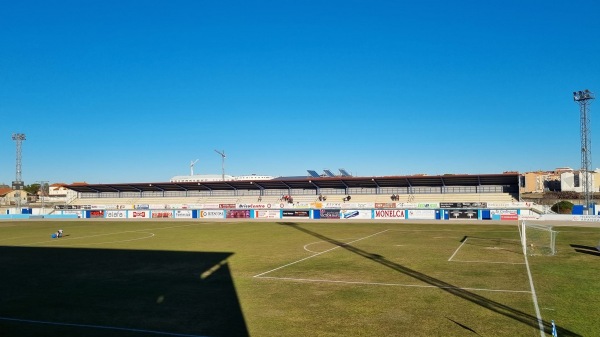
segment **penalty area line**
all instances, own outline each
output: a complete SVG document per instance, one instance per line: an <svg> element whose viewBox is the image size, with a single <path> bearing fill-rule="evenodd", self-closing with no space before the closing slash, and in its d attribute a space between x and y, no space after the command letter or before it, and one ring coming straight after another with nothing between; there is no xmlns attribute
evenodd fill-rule
<svg viewBox="0 0 600 337"><path fill-rule="evenodd" d="M468 239L469 238L465 238L459 246L448 260L449 261L451 261L458 252L463 245L465 244Z"/></svg>
<svg viewBox="0 0 600 337"><path fill-rule="evenodd" d="M65 326L98 329L112 330L123 331L136 332L160 335L168 336L187 337L210 337L208 336L187 334L175 333L158 331L141 329L127 328L108 326L67 323L56 322L35 320L24 319L20 319L7 317L0 317L0 320L17 322L26 323L43 324L48 325Z"/></svg>

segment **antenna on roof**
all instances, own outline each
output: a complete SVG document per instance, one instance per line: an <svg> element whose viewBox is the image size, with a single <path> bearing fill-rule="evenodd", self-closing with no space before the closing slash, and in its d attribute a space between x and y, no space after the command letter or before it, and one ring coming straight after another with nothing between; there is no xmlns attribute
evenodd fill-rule
<svg viewBox="0 0 600 337"><path fill-rule="evenodd" d="M223 149L223 151L213 150L220 155L221 155L222 159L222 181L224 181L224 164L226 156Z"/></svg>
<svg viewBox="0 0 600 337"><path fill-rule="evenodd" d="M193 169L196 162L198 162L199 159L194 160L196 161L191 161L190 164L190 175L193 176L194 174L194 173Z"/></svg>

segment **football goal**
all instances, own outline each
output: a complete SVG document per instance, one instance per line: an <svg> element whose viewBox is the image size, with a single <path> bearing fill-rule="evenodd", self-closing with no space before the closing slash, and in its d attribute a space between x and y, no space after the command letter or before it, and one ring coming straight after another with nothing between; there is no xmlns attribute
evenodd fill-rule
<svg viewBox="0 0 600 337"><path fill-rule="evenodd" d="M540 224L529 223L523 220L520 226L520 232L524 253L528 255L556 255L556 250L555 243L557 231L552 230L552 227Z"/></svg>

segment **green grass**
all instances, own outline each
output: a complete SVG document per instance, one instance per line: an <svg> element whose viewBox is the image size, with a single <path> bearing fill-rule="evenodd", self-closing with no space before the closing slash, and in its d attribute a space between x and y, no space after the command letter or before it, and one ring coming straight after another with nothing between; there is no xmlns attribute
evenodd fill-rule
<svg viewBox="0 0 600 337"><path fill-rule="evenodd" d="M331 222L286 223L260 222L138 221L34 221L0 222L0 259L3 295L0 301L0 336L7 336L284 336L541 336L516 225L495 225L484 223L464 225L447 222L434 224ZM555 320L561 336L599 336L600 328L596 297L600 294L600 255L591 250L600 241L600 228L554 227L557 231L557 256L536 256L528 258L544 328L549 336L550 321ZM59 240L49 238L60 226L67 235Z"/></svg>

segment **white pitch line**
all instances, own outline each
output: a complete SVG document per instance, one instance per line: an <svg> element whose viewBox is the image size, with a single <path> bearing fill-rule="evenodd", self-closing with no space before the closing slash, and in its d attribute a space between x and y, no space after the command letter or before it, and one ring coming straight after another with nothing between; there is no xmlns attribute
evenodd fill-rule
<svg viewBox="0 0 600 337"><path fill-rule="evenodd" d="M453 262L472 263L483 263L498 264L502 264L519 265L523 265L526 263L512 262L506 262L488 261L473 261L455 260L450 261Z"/></svg>
<svg viewBox="0 0 600 337"><path fill-rule="evenodd" d="M327 280L319 279L292 278L284 277L275 277L265 276L259 278L264 279L268 279L277 280L292 281L305 282L326 283L350 284L359 285L367 285L390 286L408 287L425 288L453 289L473 291L499 292L516 293L531 293L527 290L512 290L494 289L476 288L460 287L444 286L422 285L416 285L393 283L368 282L356 281Z"/></svg>
<svg viewBox="0 0 600 337"><path fill-rule="evenodd" d="M295 264L309 259L320 255L325 253L336 249L341 248L341 246L337 246L332 248L312 255L293 262L287 264L273 269L259 274L254 276L252 276L256 278L261 276L272 272ZM348 245L371 237L389 231L389 229L386 229L386 230L378 232L374 234L348 242L349 243L344 243L344 245Z"/></svg>
<svg viewBox="0 0 600 337"><path fill-rule="evenodd" d="M165 227L149 228L127 231L116 232L100 234L83 236L79 237L64 237L59 240L68 241L82 239L101 236L115 235L122 234L131 233L135 233L139 232L146 233L147 230L158 230L185 227L194 226L202 223L198 223L196 224L191 224ZM29 246L38 244L51 242L52 243L57 242L57 238L52 240L48 240L31 243L18 245L13 245L18 247L21 246Z"/></svg>
<svg viewBox="0 0 600 337"><path fill-rule="evenodd" d="M209 337L205 336L186 334L165 332L149 330L117 327L109 326L93 325L83 324L65 323L46 321L23 319L19 319L7 317L0 317L0 320L20 322L41 324L63 326L79 327L99 329L113 330L122 331L137 332L153 334L170 336L187 337Z"/></svg>
<svg viewBox="0 0 600 337"><path fill-rule="evenodd" d="M529 265L525 246L523 246L523 252L525 260L525 263L529 280L532 298L536 314L538 321L540 331L540 335L541 337L545 337L546 335L544 329L543 321L541 315L535 290L531 273Z"/></svg>
<svg viewBox="0 0 600 337"><path fill-rule="evenodd" d="M91 246L95 245L108 244L119 243L128 242L146 239L156 236L154 235L156 234L148 232L145 234L149 234L150 235L138 238L123 240L104 242L85 244L81 244L77 245L77 247L82 246ZM61 247L70 247L67 245L61 245ZM139 232L141 233L145 233L146 232Z"/></svg>
<svg viewBox="0 0 600 337"><path fill-rule="evenodd" d="M457 253L461 247L465 244L468 239L469 238L465 238L465 239L459 246L448 260L449 261L451 261L453 258Z"/></svg>

